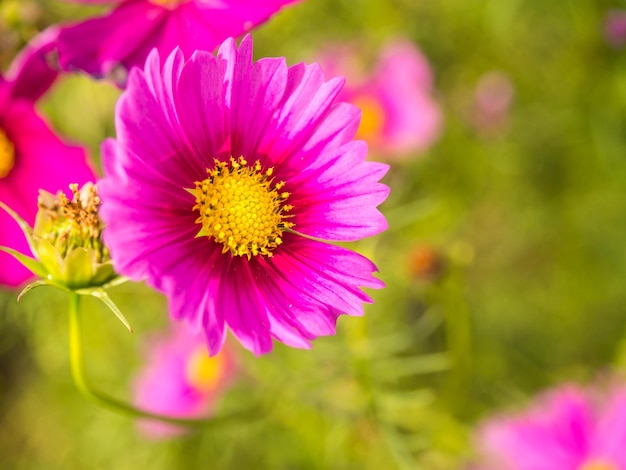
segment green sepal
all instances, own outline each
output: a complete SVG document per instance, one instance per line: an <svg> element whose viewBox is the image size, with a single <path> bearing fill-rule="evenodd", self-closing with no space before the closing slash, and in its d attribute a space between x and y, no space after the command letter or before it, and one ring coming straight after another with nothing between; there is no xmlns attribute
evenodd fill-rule
<svg viewBox="0 0 626 470"><path fill-rule="evenodd" d="M97 263L95 266L95 271L93 275L93 281L92 281L94 285L99 285L103 288L114 287L112 286L118 285L128 280L128 279L120 276L114 271L113 265L111 261L108 261L104 263Z"/></svg>
<svg viewBox="0 0 626 470"><path fill-rule="evenodd" d="M91 250L80 247L70 250L66 256L62 263L61 270L61 278L66 285L71 289L76 289L86 287L92 285L97 285L93 279L95 275L95 253Z"/></svg>
<svg viewBox="0 0 626 470"><path fill-rule="evenodd" d="M48 272L41 262L35 259L25 255L17 251L7 247L0 246L0 250L7 253L11 255L15 258L25 267L35 274L35 275L44 279L49 279Z"/></svg>
<svg viewBox="0 0 626 470"><path fill-rule="evenodd" d="M102 289L106 289L114 287L122 284L130 280L130 279L124 276L117 275L117 273L115 273L115 277L114 277L109 281L105 283L100 286ZM104 264L100 266L106 266L106 264L110 264L110 268L113 269L112 264L111 262Z"/></svg>
<svg viewBox="0 0 626 470"><path fill-rule="evenodd" d="M48 241L39 237L34 237L33 241L35 245L35 254L45 268L48 274L48 278L61 283L65 284L65 280L62 267L64 262L62 256L54 246Z"/></svg>
<svg viewBox="0 0 626 470"><path fill-rule="evenodd" d="M99 299L109 308L132 334L133 330L130 324L123 314L111 299L108 295L105 290L101 289L90 289L89 295Z"/></svg>
<svg viewBox="0 0 626 470"><path fill-rule="evenodd" d="M18 214L5 204L0 201L0 207L8 213L15 221L19 226L23 232L26 238L32 253L36 256L35 246L33 242L33 230L31 226L22 218Z"/></svg>
<svg viewBox="0 0 626 470"><path fill-rule="evenodd" d="M35 288L47 285L51 285L48 281L44 280L38 280L29 284L18 294L17 299L18 303L22 298L23 296Z"/></svg>

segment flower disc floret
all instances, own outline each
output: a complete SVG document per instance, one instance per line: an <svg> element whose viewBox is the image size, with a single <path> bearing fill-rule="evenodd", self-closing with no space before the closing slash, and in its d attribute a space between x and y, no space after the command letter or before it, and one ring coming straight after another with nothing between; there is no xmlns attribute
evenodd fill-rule
<svg viewBox="0 0 626 470"><path fill-rule="evenodd" d="M208 354L205 346L202 344L192 352L187 360L185 371L185 376L188 383L195 389L203 393L208 393L218 388L221 381L222 383L227 370L227 360L226 355L218 355L211 358Z"/></svg>
<svg viewBox="0 0 626 470"><path fill-rule="evenodd" d="M151 4L152 3L156 5L161 6L165 8L174 9L179 6L179 5L188 1L189 0L149 0Z"/></svg>
<svg viewBox="0 0 626 470"><path fill-rule="evenodd" d="M604 460L597 459L593 459L583 464L580 468L580 470L620 470L616 466L611 463Z"/></svg>
<svg viewBox="0 0 626 470"><path fill-rule="evenodd" d="M209 177L196 183L196 187L192 192L196 198L196 205L192 208L201 214L195 222L203 225L197 236L206 236L223 245L222 253L230 252L235 256L245 256L249 259L260 254L271 258L273 250L282 243L282 231L295 225L284 220L293 206L284 204L290 193L280 191L285 183L281 181L273 185L273 167L263 171L260 162L256 161L251 167L242 156L236 160L231 157L229 163L214 160L215 167L207 170Z"/></svg>
<svg viewBox="0 0 626 470"><path fill-rule="evenodd" d="M0 179L7 177L13 168L15 164L15 149L13 144L4 131L0 128Z"/></svg>

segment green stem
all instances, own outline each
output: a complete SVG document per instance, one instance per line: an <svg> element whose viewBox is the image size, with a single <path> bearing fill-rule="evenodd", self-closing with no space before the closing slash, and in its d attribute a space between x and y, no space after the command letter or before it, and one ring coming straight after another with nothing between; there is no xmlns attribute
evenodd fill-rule
<svg viewBox="0 0 626 470"><path fill-rule="evenodd" d="M113 397L93 387L90 383L86 375L84 363L80 312L79 307L79 295L71 291L69 307L69 347L71 371L76 387L85 398L112 411L134 418L146 418L189 427L215 426L244 417L250 417L251 412L258 412L260 407L254 407L245 412L205 419L189 419L177 418L141 410L130 404Z"/></svg>
<svg viewBox="0 0 626 470"><path fill-rule="evenodd" d="M453 361L454 365L449 375L446 395L450 403L460 409L467 398L467 389L471 381L472 357L472 341L470 313L464 298L464 276L458 267L451 272L449 279L445 280L439 291L440 299L446 315L446 330L448 351Z"/></svg>

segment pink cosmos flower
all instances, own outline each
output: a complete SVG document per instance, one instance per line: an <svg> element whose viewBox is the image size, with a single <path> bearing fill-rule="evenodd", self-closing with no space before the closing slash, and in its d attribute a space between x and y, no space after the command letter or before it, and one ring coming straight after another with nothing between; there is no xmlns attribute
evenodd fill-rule
<svg viewBox="0 0 626 470"><path fill-rule="evenodd" d="M626 43L626 10L620 9L611 9L607 11L604 20L604 37L608 44L615 48L622 48Z"/></svg>
<svg viewBox="0 0 626 470"><path fill-rule="evenodd" d="M288 68L282 58L268 58L252 63L252 38L245 38L238 49L232 38L224 42L216 56L199 50L186 60L181 50L174 51L162 65L157 52L150 55L145 69L131 72L127 90L121 96L116 112L117 140L108 139L102 147L105 176L100 185L103 219L107 225L104 235L117 271L135 280L142 280L168 295L172 317L187 320L194 331L204 329L210 354L216 354L224 342L226 325L246 348L258 355L272 350L272 337L294 347L309 348L312 338L333 334L339 314L363 315L363 303L372 301L359 287L381 288L383 284L371 275L377 269L369 260L353 252L316 239L348 241L374 235L387 228L385 218L375 207L387 198L388 188L378 182L388 169L387 165L365 161L367 150L365 142L353 140L361 114L355 106L334 101L344 82L340 79L326 81L319 66L300 64Z"/></svg>
<svg viewBox="0 0 626 470"><path fill-rule="evenodd" d="M367 141L375 152L391 158L396 158L424 151L439 137L441 126L441 113L438 105L432 96L432 73L428 61L414 43L407 40L398 39L390 42L383 48L377 64L369 76L359 75L356 53L348 48L333 48L332 54L325 55L323 61L325 72L335 74L346 74L348 82L339 98L352 103L363 109L363 117L357 136Z"/></svg>
<svg viewBox="0 0 626 470"><path fill-rule="evenodd" d="M93 0L72 0L84 3L107 3L115 6L109 13L63 28L58 39L58 49L60 64L66 70L81 70L95 77L109 77L123 87L126 81L128 72L132 66L143 67L148 54L155 46L163 57L167 56L177 45L187 57L195 50L212 51L226 38L243 34L254 26L265 21L282 7L299 0Z"/></svg>
<svg viewBox="0 0 626 470"><path fill-rule="evenodd" d="M95 179L95 175L87 163L84 149L68 145L57 136L35 110L35 102L54 81L56 73L47 66L43 57L54 39L55 31L47 31L28 46L9 70L6 79L0 76L0 200L14 210L32 226L35 220L39 188L55 193L60 189L67 189L70 183L83 183ZM30 250L21 229L5 211L0 210L0 246L5 246L30 255ZM30 278L32 274L11 256L0 252L0 284L15 288Z"/></svg>
<svg viewBox="0 0 626 470"><path fill-rule="evenodd" d="M486 136L494 136L502 132L508 125L510 110L515 91L512 82L506 74L496 71L492 71L483 75L480 79L475 89L472 113L472 120L475 127L480 133Z"/></svg>
<svg viewBox="0 0 626 470"><path fill-rule="evenodd" d="M626 470L626 388L618 385L605 394L592 391L584 391L575 386L564 386L539 398L529 410L512 416L496 418L486 422L478 434L478 442L484 461L483 470Z"/></svg>
<svg viewBox="0 0 626 470"><path fill-rule="evenodd" d="M187 418L203 418L211 415L219 397L235 378L237 371L237 361L233 350L227 344L219 354L213 357L209 356L202 335L195 335L179 324L166 335L153 338L146 346L146 364L134 380L134 402L140 409L172 417ZM139 423L141 431L148 437L157 438L171 437L186 432L183 428L155 421L145 420Z"/></svg>

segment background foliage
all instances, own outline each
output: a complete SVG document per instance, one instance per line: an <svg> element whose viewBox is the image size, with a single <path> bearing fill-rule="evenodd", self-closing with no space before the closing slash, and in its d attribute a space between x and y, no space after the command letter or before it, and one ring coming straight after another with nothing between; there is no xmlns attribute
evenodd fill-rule
<svg viewBox="0 0 626 470"><path fill-rule="evenodd" d="M68 369L66 296L51 289L40 289L17 304L14 292L0 291L0 467L13 469L134 468L411 469L461 469L472 457L472 427L491 412L521 405L531 393L563 381L591 381L624 364L626 252L626 138L626 52L609 47L601 36L604 14L615 2L592 0L501 0L436 2L408 0L304 0L254 32L257 57L285 55L290 63L313 59L317 49L330 41L359 41L371 54L370 61L387 38L402 35L414 40L431 60L445 123L442 137L426 154L395 163L386 179L393 193L383 207L391 225L389 231L355 247L374 259L388 288L372 293L375 300L363 318L340 318L338 336L318 339L312 351L298 351L276 344L274 353L258 359L241 349L242 377L222 400L219 414L249 409L247 416L225 426L212 426L180 439L153 442L139 435L133 422L84 401L73 386ZM132 336L96 301L85 302L89 371L99 386L119 396L128 396L130 378L141 364L141 339L168 322L165 299L144 286L125 284L110 293L135 327ZM97 162L100 140L114 134L112 114L118 90L78 76L65 79L40 105L57 130L88 147ZM1 0L0 5L0 62L5 70L20 46L46 25L83 16L98 10L51 0ZM495 70L508 76L515 90L509 122L495 133L479 133L471 120L474 91L481 76ZM418 261L434 254L436 269L425 273ZM260 399L263 407L249 410Z"/></svg>

